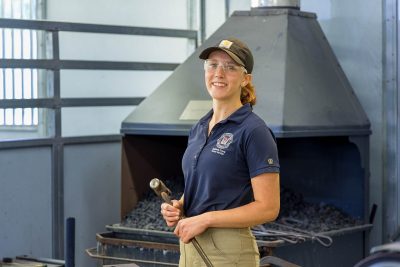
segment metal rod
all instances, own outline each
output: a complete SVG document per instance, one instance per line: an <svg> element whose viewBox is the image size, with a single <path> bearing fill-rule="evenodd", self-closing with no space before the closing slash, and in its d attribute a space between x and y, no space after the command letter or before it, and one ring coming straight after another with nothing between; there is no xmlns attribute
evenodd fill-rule
<svg viewBox="0 0 400 267"><path fill-rule="evenodd" d="M53 167L52 178L54 186L53 191L54 204L53 209L53 235L54 239L53 246L53 256L56 258L63 258L64 246L63 238L64 224L64 170L63 166L64 148L62 143L55 143L52 147L52 165ZM61 107L54 108L54 120L55 128L54 137L57 139L61 138L62 134L62 122ZM60 101L60 70L56 68L54 71L54 78L53 82L54 94L53 98L56 103ZM59 32L56 31L52 33L53 60L58 60L60 55L59 52Z"/></svg>
<svg viewBox="0 0 400 267"><path fill-rule="evenodd" d="M5 28L17 28L41 30L52 31L60 31L81 32L96 33L115 34L138 35L149 36L172 37L182 38L197 39L197 32L193 30L173 29L144 27L122 26L78 23L62 22L57 22L36 20L14 19L2 19L0 21L0 27Z"/></svg>
<svg viewBox="0 0 400 267"><path fill-rule="evenodd" d="M6 69L4 68L2 68L3 80L2 79L3 91L3 99L7 98L6 97ZM2 55L2 59L6 58L5 57L5 29L1 29L2 39L2 52L1 50ZM6 111L4 108L3 113L3 123L5 126L6 122Z"/></svg>
<svg viewBox="0 0 400 267"><path fill-rule="evenodd" d="M211 262L202 248L195 237L191 240L191 241L196 250L205 263L207 267L213 267L212 263Z"/></svg>
<svg viewBox="0 0 400 267"><path fill-rule="evenodd" d="M25 84L24 79L25 81L24 74L24 69L21 69L21 99L25 99ZM21 28L20 32L20 36L21 54L21 58L24 58L24 40L23 31ZM21 125L24 125L25 117L25 110L23 109L21 109L21 114L22 112L21 119ZM22 4L21 7L21 15L23 15L22 12Z"/></svg>
<svg viewBox="0 0 400 267"><path fill-rule="evenodd" d="M150 188L154 190L154 191L157 195L162 197L162 198L166 203L171 205L173 204L171 200L169 195L171 192L165 185L162 181L157 178L155 178L150 181ZM203 260L207 267L213 267L213 266L211 262L208 258L206 254L199 243L198 242L196 238L195 237L189 242L191 242L200 256ZM185 218L181 215L181 219Z"/></svg>
<svg viewBox="0 0 400 267"><path fill-rule="evenodd" d="M2 141L0 143L0 150L7 149L21 148L38 147L50 147L56 142L61 143L65 145L78 144L85 144L104 143L108 143L121 142L121 135L116 134L114 135L101 135L89 136L67 137L63 137L56 140L55 142L53 138L39 138L27 140L26 139L22 140L18 140Z"/></svg>
<svg viewBox="0 0 400 267"><path fill-rule="evenodd" d="M230 10L230 0L225 0L225 20L229 18Z"/></svg>
<svg viewBox="0 0 400 267"><path fill-rule="evenodd" d="M146 62L138 62L132 61L128 62L116 61L100 61L78 60L66 60L44 59L0 59L0 68L24 68L47 69L80 69L103 70L145 70L150 71L154 70L158 71L172 71L179 66L179 63L168 63Z"/></svg>
<svg viewBox="0 0 400 267"><path fill-rule="evenodd" d="M203 43L205 41L206 35L206 5L205 0L200 0L200 34L201 34L200 38L200 42Z"/></svg>
<svg viewBox="0 0 400 267"><path fill-rule="evenodd" d="M119 257L102 255L97 252L97 248L90 248L85 250L88 255L93 258L96 258L104 260L104 259L109 260L117 260L123 262L143 263L146 264L153 264L169 266L178 266L177 264L173 263L162 262L158 262L151 260L132 259Z"/></svg>
<svg viewBox="0 0 400 267"><path fill-rule="evenodd" d="M140 104L144 99L143 97L131 97L127 98L119 97L117 98L65 98L61 99L57 102L55 102L50 98L21 99L0 99L0 108L13 108L17 107L22 108L49 108L51 109L65 107L81 107L98 106L96 107L105 106L135 106Z"/></svg>
<svg viewBox="0 0 400 267"><path fill-rule="evenodd" d="M15 99L15 68L11 69L11 90L12 96L11 94L11 99ZM15 39L14 40L15 29L11 29L11 58L15 58L15 54L14 56L15 51L14 47ZM12 112L12 125L15 125L15 110L13 107ZM12 7L13 9L13 5L11 5Z"/></svg>

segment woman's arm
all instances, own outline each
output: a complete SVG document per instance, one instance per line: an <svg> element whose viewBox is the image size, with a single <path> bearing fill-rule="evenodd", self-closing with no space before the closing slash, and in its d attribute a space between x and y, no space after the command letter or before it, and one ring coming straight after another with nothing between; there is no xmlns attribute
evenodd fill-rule
<svg viewBox="0 0 400 267"><path fill-rule="evenodd" d="M280 205L280 196L279 173L263 173L251 179L251 182L254 195L254 201L246 205L236 208L227 210L207 212L197 216L183 219L178 222L174 232L183 242L187 243L195 236L203 232L210 227L217 227L238 228L247 227L275 220L279 213Z"/></svg>

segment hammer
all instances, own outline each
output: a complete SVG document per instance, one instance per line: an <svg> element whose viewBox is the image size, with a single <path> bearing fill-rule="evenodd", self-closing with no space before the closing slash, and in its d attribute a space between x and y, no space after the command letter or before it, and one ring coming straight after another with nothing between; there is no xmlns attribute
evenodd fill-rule
<svg viewBox="0 0 400 267"><path fill-rule="evenodd" d="M152 188L156 194L162 198L166 203L172 205L172 202L170 197L171 193L170 189L168 189L166 185L159 179L157 178L153 178L150 182L150 188ZM196 250L199 254L205 263L207 267L213 267L212 263L211 262L198 242L195 237L191 240L191 241ZM180 218L184 218L183 216Z"/></svg>

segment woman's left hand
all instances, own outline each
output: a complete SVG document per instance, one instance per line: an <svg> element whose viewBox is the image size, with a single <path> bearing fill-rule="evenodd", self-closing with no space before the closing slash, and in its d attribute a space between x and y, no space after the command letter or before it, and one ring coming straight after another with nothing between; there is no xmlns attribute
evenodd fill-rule
<svg viewBox="0 0 400 267"><path fill-rule="evenodd" d="M188 243L196 236L204 232L208 227L207 223L206 214L202 214L200 215L182 219L178 222L176 227L174 231L175 235L177 235L183 243Z"/></svg>

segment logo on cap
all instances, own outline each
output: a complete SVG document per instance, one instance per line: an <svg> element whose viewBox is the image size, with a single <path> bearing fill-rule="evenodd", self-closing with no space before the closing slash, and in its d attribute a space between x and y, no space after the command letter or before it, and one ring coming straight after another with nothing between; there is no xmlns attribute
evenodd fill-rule
<svg viewBox="0 0 400 267"><path fill-rule="evenodd" d="M222 40L219 45L219 47L224 47L222 48L230 49L230 48L232 45L234 43L228 40Z"/></svg>

